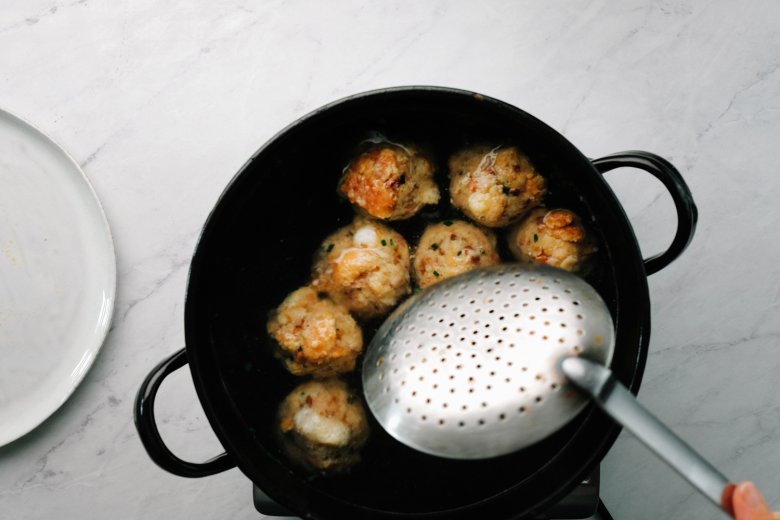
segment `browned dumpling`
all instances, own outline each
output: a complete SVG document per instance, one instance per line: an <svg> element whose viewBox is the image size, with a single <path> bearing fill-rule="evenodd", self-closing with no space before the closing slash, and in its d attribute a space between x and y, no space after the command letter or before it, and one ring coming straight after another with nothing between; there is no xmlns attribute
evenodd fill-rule
<svg viewBox="0 0 780 520"><path fill-rule="evenodd" d="M358 317L365 319L382 316L398 303L402 297L410 292L410 256L408 244L400 234L379 222L358 216L351 224L339 230L325 239L315 256L312 287L319 291L326 291L334 301L345 306Z"/></svg>
<svg viewBox="0 0 780 520"><path fill-rule="evenodd" d="M536 208L520 222L511 228L508 235L509 248L517 259L522 261L548 265L577 273L582 270L591 254L597 250L584 228L579 217L568 209L556 209Z"/></svg>
<svg viewBox="0 0 780 520"><path fill-rule="evenodd" d="M416 283L423 288L449 277L463 273L479 267L500 264L500 258L496 250L496 240L494 234L464 221L456 220L430 225L426 228L415 251L413 261L413 269Z"/></svg>
<svg viewBox="0 0 780 520"><path fill-rule="evenodd" d="M359 155L347 168L339 184L339 191L363 213L382 220L396 220L410 218L425 205L438 203L440 197L439 190L433 179L434 166L414 148L410 147L386 144L375 146Z"/></svg>
<svg viewBox="0 0 780 520"><path fill-rule="evenodd" d="M501 147L475 146L457 152L449 159L450 179L450 191L452 203L477 223L489 227L500 227L505 226L521 217L530 209L540 204L545 192L545 180L535 169L527 157L515 147Z"/></svg>
<svg viewBox="0 0 780 520"><path fill-rule="evenodd" d="M280 406L278 413L277 431L281 439L283 449L292 460L309 469L322 470L333 472L342 471L352 466L360 460L360 451L368 438L369 430L363 405L357 395L350 390L344 382L335 378L316 380L299 385L285 399Z"/></svg>
<svg viewBox="0 0 780 520"><path fill-rule="evenodd" d="M362 350L363 342L361 329L343 305L335 303L325 295L307 286L299 289L290 294L273 313L267 324L268 333L275 339L278 349L274 352L283 362L287 369L294 375L312 375L316 377L324 377L353 371L358 356Z"/></svg>

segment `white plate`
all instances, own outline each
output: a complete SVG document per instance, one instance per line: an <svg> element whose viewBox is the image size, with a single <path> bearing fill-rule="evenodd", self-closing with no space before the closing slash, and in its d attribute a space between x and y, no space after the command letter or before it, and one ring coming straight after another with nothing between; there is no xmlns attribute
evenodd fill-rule
<svg viewBox="0 0 780 520"><path fill-rule="evenodd" d="M64 403L84 377L94 360L107 334L113 312L116 283L116 268L113 244L108 224L99 202L84 173L68 154L42 133L21 119L0 110L0 447L18 438L40 424Z"/></svg>

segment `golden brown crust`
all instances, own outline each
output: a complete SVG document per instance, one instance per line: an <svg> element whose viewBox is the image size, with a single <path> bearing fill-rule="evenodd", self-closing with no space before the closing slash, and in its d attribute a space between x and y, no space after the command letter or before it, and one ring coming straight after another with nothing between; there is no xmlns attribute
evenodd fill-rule
<svg viewBox="0 0 780 520"><path fill-rule="evenodd" d="M433 164L411 147L404 147L392 145L378 145L360 154L347 168L339 184L339 190L350 202L367 215L384 220L396 220L409 218L419 211L424 205L437 203L439 199L439 191L433 180Z"/></svg>
<svg viewBox="0 0 780 520"><path fill-rule="evenodd" d="M402 235L382 224L364 217L357 217L352 224L343 228L326 238L315 257L312 286L317 290L327 292L333 300L345 306L358 317L368 319L385 315L402 297L410 292L410 256L409 247Z"/></svg>
<svg viewBox="0 0 780 520"><path fill-rule="evenodd" d="M464 273L473 269L500 263L500 258L496 250L496 239L492 233L464 221L456 220L431 225L426 228L415 251L413 259L413 269L416 283L423 288L449 277Z"/></svg>
<svg viewBox="0 0 780 520"><path fill-rule="evenodd" d="M449 159L450 181L450 192L453 204L476 222L487 227L500 227L505 226L521 217L530 209L540 204L546 192L546 184L544 179L536 170L528 158L515 147L501 147L475 146L458 152Z"/></svg>
<svg viewBox="0 0 780 520"><path fill-rule="evenodd" d="M511 228L507 236L509 248L518 260L528 262L548 265L575 272L582 271L592 253L597 250L584 228L578 216L568 209L557 209L535 208L524 219Z"/></svg>
<svg viewBox="0 0 780 520"><path fill-rule="evenodd" d="M273 313L267 324L267 330L278 346L274 354L282 360L286 368L294 375L312 375L316 377L326 377L351 371L355 368L356 359L361 352L363 343L361 329L350 315L346 307L335 302L308 286L299 289L290 294Z"/></svg>

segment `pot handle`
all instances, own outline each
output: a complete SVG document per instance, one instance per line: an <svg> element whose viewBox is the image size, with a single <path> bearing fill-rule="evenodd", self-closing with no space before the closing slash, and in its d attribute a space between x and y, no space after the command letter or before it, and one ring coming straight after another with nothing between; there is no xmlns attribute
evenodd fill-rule
<svg viewBox="0 0 780 520"><path fill-rule="evenodd" d="M673 199L677 214L677 230L672 242L666 251L644 260L646 272L649 275L659 271L671 263L686 249L694 234L698 216L697 209L690 190L679 172L673 165L663 158L653 153L642 151L624 151L591 161L594 167L602 174L619 167L633 167L646 171L661 181Z"/></svg>
<svg viewBox="0 0 780 520"><path fill-rule="evenodd" d="M136 398L134 414L135 425L143 445L151 459L160 467L173 474L184 477L195 478L209 476L236 467L234 463L227 453L223 453L203 463L195 463L184 461L172 453L166 446L159 433L154 415L154 403L157 392L161 384L166 377L187 363L186 350L182 349L160 362L147 376L140 387Z"/></svg>

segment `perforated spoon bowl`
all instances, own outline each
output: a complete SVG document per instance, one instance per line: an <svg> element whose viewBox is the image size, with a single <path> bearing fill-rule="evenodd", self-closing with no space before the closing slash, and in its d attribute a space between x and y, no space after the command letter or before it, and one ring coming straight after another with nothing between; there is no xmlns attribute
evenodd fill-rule
<svg viewBox="0 0 780 520"><path fill-rule="evenodd" d="M363 371L364 390L369 406L381 424L396 438L421 451L450 458L477 459L505 454L537 442L569 422L586 406L587 398L571 387L556 366L561 357L579 355L606 365L611 359L614 342L611 316L597 293L582 279L551 268L532 268L517 264L476 271L445 280L404 303L380 328L367 351Z"/></svg>
<svg viewBox="0 0 780 520"><path fill-rule="evenodd" d="M614 328L609 310L595 289L576 275L551 267L508 264L474 271L442 281L406 301L381 326L367 350L363 368L363 388L369 408L388 433L410 447L437 456L460 459L491 458L521 449L544 439L575 418L590 398L641 440L711 500L730 514L731 483L637 402L605 366L609 365L615 347Z"/></svg>

